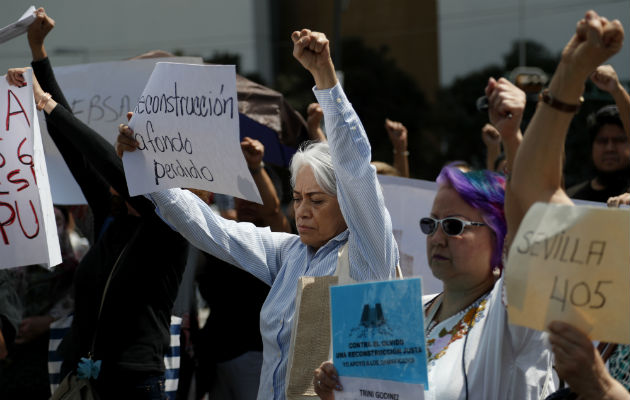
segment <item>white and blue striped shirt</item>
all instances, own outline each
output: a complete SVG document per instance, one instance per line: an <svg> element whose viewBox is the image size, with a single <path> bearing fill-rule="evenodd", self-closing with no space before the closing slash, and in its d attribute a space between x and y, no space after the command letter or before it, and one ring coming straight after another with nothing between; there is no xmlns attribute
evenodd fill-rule
<svg viewBox="0 0 630 400"><path fill-rule="evenodd" d="M239 223L221 218L191 192L177 188L150 194L159 215L198 248L248 271L272 287L261 311L260 326L263 341L263 362L258 399L284 399L286 371L298 277L303 276L329 276L336 272L338 249L348 240L350 271L351 278L360 281L393 278L398 260L398 249L392 233L392 225L374 169L370 164L371 148L360 120L339 85L330 89L314 91L324 113L330 148L337 182L338 200L348 228L316 251L301 242L298 235L271 232L269 228L258 228L249 223ZM247 293L234 293L234 297L241 296L246 300Z"/></svg>

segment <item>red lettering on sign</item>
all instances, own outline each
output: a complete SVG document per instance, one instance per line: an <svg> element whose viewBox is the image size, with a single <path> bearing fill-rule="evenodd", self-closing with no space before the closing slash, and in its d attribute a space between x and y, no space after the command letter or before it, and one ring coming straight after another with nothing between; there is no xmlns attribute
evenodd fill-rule
<svg viewBox="0 0 630 400"><path fill-rule="evenodd" d="M16 214L12 206L8 203L0 202L0 207L7 207L10 211L11 213L9 218L2 222L0 222L0 233L2 236L3 240L6 245L9 245L9 241L5 230L5 226L11 225L14 222Z"/></svg>
<svg viewBox="0 0 630 400"><path fill-rule="evenodd" d="M27 114L18 97L9 89L7 93L7 109L6 126L6 130L9 131L10 121L10 117L20 114L24 114L24 116L29 127L30 127L30 122L28 118ZM16 111L12 112L11 109L11 94L17 102L20 108L20 111Z"/></svg>
<svg viewBox="0 0 630 400"><path fill-rule="evenodd" d="M32 200L29 200L30 205L35 219L36 229L35 233L31 235L27 234L27 233L24 228L21 219L19 209L17 202L15 202L15 205L19 224L21 228L23 233L28 239L32 239L38 235L40 228L39 222L38 219Z"/></svg>

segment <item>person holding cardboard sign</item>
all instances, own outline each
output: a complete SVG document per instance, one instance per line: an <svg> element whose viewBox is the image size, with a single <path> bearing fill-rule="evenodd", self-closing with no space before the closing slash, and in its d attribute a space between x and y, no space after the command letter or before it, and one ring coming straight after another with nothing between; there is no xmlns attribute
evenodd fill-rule
<svg viewBox="0 0 630 400"><path fill-rule="evenodd" d="M357 116L338 83L330 54L329 43L325 36L305 29L292 35L294 57L313 75L316 85L314 92L323 110L328 132L328 144L316 143L304 147L294 156L291 165L295 218L299 236L286 233L271 232L268 228L258 228L251 224L225 220L217 216L209 207L187 191L172 189L148 195L157 207L156 212L195 246L253 274L271 287L260 316L264 358L258 399L284 399L292 321L295 315L296 285L300 276L332 276L336 272L339 251L347 242L349 259L349 274L354 280L363 281L393 278L399 257L389 214L386 208L374 168L370 166L371 150L367 136ZM128 127L122 126L117 141L117 152L134 151L138 145Z"/></svg>
<svg viewBox="0 0 630 400"><path fill-rule="evenodd" d="M618 52L623 45L624 29L618 20L611 21L590 10L578 23L575 33L562 52L562 57L548 89L542 92L538 107L529 125L514 162L506 203L506 209L509 231L515 234L525 214L536 202L553 203L571 205L571 201L561 186L562 170L561 160L568 128L580 104L585 81L597 67ZM601 356L585 333L569 323L554 321L549 324L550 341L555 358L555 366L560 378L567 382L571 391L585 399L630 399L630 383L627 369L618 368L614 377L607 370ZM617 360L617 365L628 365L630 353L627 345L617 345L609 360ZM624 379L626 389L615 378ZM533 164L538 168L532 169Z"/></svg>
<svg viewBox="0 0 630 400"><path fill-rule="evenodd" d="M186 263L187 241L155 215L151 202L145 198L129 196L122 165L111 144L75 117L56 80L44 46L44 39L54 26L54 22L40 7L35 22L29 27L28 38L33 58L33 93L38 109L43 110L50 135L70 168L95 215L94 231L99 233L94 243L78 266L75 277L75 307L72 329L59 347L64 358L62 377L79 370L91 378L101 398L163 398L165 391L165 375L164 354L170 343L170 316ZM21 88L25 85L23 68L9 70L6 81Z"/></svg>

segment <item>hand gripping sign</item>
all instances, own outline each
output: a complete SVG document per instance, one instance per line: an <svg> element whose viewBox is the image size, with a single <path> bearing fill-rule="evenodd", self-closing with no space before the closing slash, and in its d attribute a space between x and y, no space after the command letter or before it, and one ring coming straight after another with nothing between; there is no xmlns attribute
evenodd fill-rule
<svg viewBox="0 0 630 400"><path fill-rule="evenodd" d="M630 219L630 211L626 210L538 203L531 207L521 224L510 250L506 271L506 285L509 321L514 324L544 331L552 320L557 320L571 323L586 333L594 340L630 344Z"/></svg>
<svg viewBox="0 0 630 400"><path fill-rule="evenodd" d="M363 283L330 287L331 309L331 326L334 364L339 374L344 391L335 393L335 399L379 398L384 399L422 399L428 384L428 380L421 278L405 279Z"/></svg>
<svg viewBox="0 0 630 400"><path fill-rule="evenodd" d="M135 133L135 138L139 143L139 151L124 154L123 161L130 195L138 195L176 187L193 188L222 193L261 203L261 199L252 177L248 169L240 147L235 72L234 66L213 66L170 63L157 63L155 68L134 110L134 115L129 124Z"/></svg>
<svg viewBox="0 0 630 400"><path fill-rule="evenodd" d="M20 88L9 86L4 76L0 78L0 260L0 269L41 263L53 266L61 263L61 256L42 143L32 89L32 72L28 69L25 77L27 85Z"/></svg>

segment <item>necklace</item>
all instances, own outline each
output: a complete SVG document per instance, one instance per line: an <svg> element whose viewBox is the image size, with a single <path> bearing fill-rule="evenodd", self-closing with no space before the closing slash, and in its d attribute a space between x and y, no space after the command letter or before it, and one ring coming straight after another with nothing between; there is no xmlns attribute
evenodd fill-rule
<svg viewBox="0 0 630 400"><path fill-rule="evenodd" d="M479 298L474 302L465 308L453 315L448 317L443 320L438 320L437 315L441 309L442 303L441 299L433 306L434 310L431 314L431 318L425 330L427 338L435 327L441 323L454 317L458 317L459 320L460 318L460 322L457 326L461 325L464 320L468 321L467 326L469 323L471 318L464 318L470 314L470 317L474 317L478 312L481 304L488 294L486 294ZM466 334L468 333L468 329L466 329ZM461 328L457 330L461 330Z"/></svg>
<svg viewBox="0 0 630 400"><path fill-rule="evenodd" d="M441 298L437 298L429 306L427 318L425 324L425 333L427 340L427 355L429 361L437 359L444 355L451 344L459 339L467 337L470 330L481 317L486 308L488 292L483 295L467 307L456 314L442 321L437 321L435 318L438 309L441 305ZM439 332L434 332L437 327Z"/></svg>
<svg viewBox="0 0 630 400"><path fill-rule="evenodd" d="M465 315L469 313L472 308L475 308L475 315L480 304L488 295L491 291L488 291L478 298L472 303L463 309L443 320L437 318L442 306L443 300L443 292L439 294L429 301L425 306L427 313L425 320L425 333L427 337L435 327L442 322L443 322L456 316Z"/></svg>

